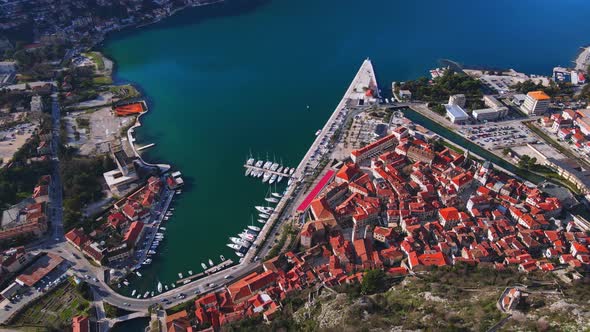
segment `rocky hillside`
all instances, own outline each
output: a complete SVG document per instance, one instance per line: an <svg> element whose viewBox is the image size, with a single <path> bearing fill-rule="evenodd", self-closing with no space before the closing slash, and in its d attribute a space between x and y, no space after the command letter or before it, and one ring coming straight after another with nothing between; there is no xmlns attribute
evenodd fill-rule
<svg viewBox="0 0 590 332"><path fill-rule="evenodd" d="M499 322L499 331L590 331L590 280L581 280L570 285L559 282L550 274L538 274L528 275L510 271L499 272L491 269L465 267L450 269L438 269L402 279L385 278L379 281L382 290L372 294L361 294L366 285L358 285L332 290L324 288L318 291L302 293L291 297L283 303L282 316L267 326L254 319L229 327L225 330L340 331L401 331L414 330L437 331L446 330L469 331L487 331ZM526 286L526 296L522 298L515 311L506 314L497 308L496 303L506 287L515 285Z"/></svg>

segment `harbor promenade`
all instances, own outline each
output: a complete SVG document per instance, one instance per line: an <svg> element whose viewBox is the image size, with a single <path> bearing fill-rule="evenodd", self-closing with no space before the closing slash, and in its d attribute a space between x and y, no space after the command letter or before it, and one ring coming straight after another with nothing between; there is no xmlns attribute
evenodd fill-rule
<svg viewBox="0 0 590 332"><path fill-rule="evenodd" d="M292 177L295 179L302 179L307 165L318 150L321 143L324 138L330 138L328 135L334 134L330 130L335 123L340 114L346 115L348 111L347 106L358 105L359 100L364 100L366 97L366 89L371 88L377 93L378 87L374 70L370 60L366 59L361 66L341 100L315 140L297 167ZM257 256L264 259L264 254L268 248L262 247L274 228L275 224L284 220L278 220L282 214L290 215L282 211L303 192L298 191L298 185L295 184L288 187L284 195L276 206L274 211L261 230L251 249L244 257L242 264L247 264Z"/></svg>

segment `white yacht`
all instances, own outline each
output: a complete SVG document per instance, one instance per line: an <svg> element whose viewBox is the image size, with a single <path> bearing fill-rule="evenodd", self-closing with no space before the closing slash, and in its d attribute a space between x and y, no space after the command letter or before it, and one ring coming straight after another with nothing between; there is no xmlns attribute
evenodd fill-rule
<svg viewBox="0 0 590 332"><path fill-rule="evenodd" d="M268 209L267 207L261 206L255 206L255 209L261 213L267 213Z"/></svg>
<svg viewBox="0 0 590 332"><path fill-rule="evenodd" d="M281 198L283 196L279 193L273 192L275 193L270 194L273 196L277 198Z"/></svg>
<svg viewBox="0 0 590 332"><path fill-rule="evenodd" d="M183 274L182 273L178 273L179 280L180 279L184 278L183 277Z"/></svg>
<svg viewBox="0 0 590 332"><path fill-rule="evenodd" d="M277 170L278 173L282 173L284 169L283 165L282 167L281 165Z"/></svg>
<svg viewBox="0 0 590 332"><path fill-rule="evenodd" d="M270 216L266 214L261 213L260 212L259 217L263 219L268 219Z"/></svg>
<svg viewBox="0 0 590 332"><path fill-rule="evenodd" d="M270 180L269 179L269 184L273 184L276 180L277 179L277 175L276 174L272 174Z"/></svg>
<svg viewBox="0 0 590 332"><path fill-rule="evenodd" d="M134 289L131 294L131 296L135 296L136 292L136 290Z"/></svg>
<svg viewBox="0 0 590 332"><path fill-rule="evenodd" d="M244 240L249 241L253 241L255 238L255 236L251 234L245 233L240 233L239 236Z"/></svg>
<svg viewBox="0 0 590 332"><path fill-rule="evenodd" d="M270 168L271 171L276 171L278 169L279 165L278 163L273 163Z"/></svg>
<svg viewBox="0 0 590 332"><path fill-rule="evenodd" d="M205 263L201 263L202 268L205 270L207 269L207 267Z"/></svg>
<svg viewBox="0 0 590 332"><path fill-rule="evenodd" d="M265 183L270 179L273 174L269 172L265 172L263 176L263 182Z"/></svg>
<svg viewBox="0 0 590 332"><path fill-rule="evenodd" d="M290 172L289 170L289 175L291 175L295 172L295 168L291 168Z"/></svg>
<svg viewBox="0 0 590 332"><path fill-rule="evenodd" d="M240 250L241 248L241 246L233 243L229 244L227 244L228 247L235 250Z"/></svg>
<svg viewBox="0 0 590 332"><path fill-rule="evenodd" d="M222 262L226 260L224 256L222 255L220 255L220 259Z"/></svg>
<svg viewBox="0 0 590 332"><path fill-rule="evenodd" d="M208 262L210 266L213 266L214 264L212 260L210 259L209 258Z"/></svg>
<svg viewBox="0 0 590 332"><path fill-rule="evenodd" d="M255 231L255 232L259 232L261 230L260 228L256 226L251 225L247 227L250 228L248 229Z"/></svg>
<svg viewBox="0 0 590 332"><path fill-rule="evenodd" d="M169 290L168 285L164 285L165 291L168 291Z"/></svg>
<svg viewBox="0 0 590 332"><path fill-rule="evenodd" d="M142 277L142 274L138 271L135 272L138 277Z"/></svg>
<svg viewBox="0 0 590 332"><path fill-rule="evenodd" d="M262 219L258 219L258 223L259 222L263 224L266 223L266 220Z"/></svg>
<svg viewBox="0 0 590 332"><path fill-rule="evenodd" d="M245 255L240 252L236 251L235 254L239 257L245 257L243 256Z"/></svg>
<svg viewBox="0 0 590 332"><path fill-rule="evenodd" d="M249 158L246 163L246 164L250 166L254 164L255 160L254 158Z"/></svg>
<svg viewBox="0 0 590 332"><path fill-rule="evenodd" d="M158 292L161 293L163 288L163 286L161 282L159 280L157 287Z"/></svg>
<svg viewBox="0 0 590 332"><path fill-rule="evenodd" d="M251 245L251 243L246 240L244 240L240 238L232 237L230 237L230 240L235 244L240 245L243 247L249 248Z"/></svg>
<svg viewBox="0 0 590 332"><path fill-rule="evenodd" d="M277 198L273 197L269 197L265 198L266 201L272 203L277 203L280 201Z"/></svg>
<svg viewBox="0 0 590 332"><path fill-rule="evenodd" d="M264 162L263 160L258 160L255 164L254 166L258 168L262 167L262 166Z"/></svg>

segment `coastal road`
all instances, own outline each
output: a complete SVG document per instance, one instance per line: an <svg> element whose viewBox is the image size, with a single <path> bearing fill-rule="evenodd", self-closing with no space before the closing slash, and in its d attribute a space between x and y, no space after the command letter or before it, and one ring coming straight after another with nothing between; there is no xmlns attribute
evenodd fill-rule
<svg viewBox="0 0 590 332"><path fill-rule="evenodd" d="M61 123L60 118L60 109L57 92L55 92L51 95L52 101L52 110L51 114L52 120L52 130L51 153L53 170L52 175L50 191L50 195L52 214L51 218L50 218L52 226L52 235L49 240L49 243L58 243L63 241L64 230L63 225L63 201L62 184L61 180L58 153L60 138Z"/></svg>

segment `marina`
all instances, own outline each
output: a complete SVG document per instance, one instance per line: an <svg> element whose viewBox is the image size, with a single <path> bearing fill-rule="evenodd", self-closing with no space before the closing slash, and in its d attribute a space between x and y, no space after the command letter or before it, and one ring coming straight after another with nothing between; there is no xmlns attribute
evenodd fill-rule
<svg viewBox="0 0 590 332"><path fill-rule="evenodd" d="M251 157L243 166L246 168L245 175L257 178L262 178L263 183L267 183L271 184L276 183L280 183L283 179L287 178L287 179L291 178L296 169L283 166L278 163L274 163L270 161L266 161L260 160L256 161Z"/></svg>

